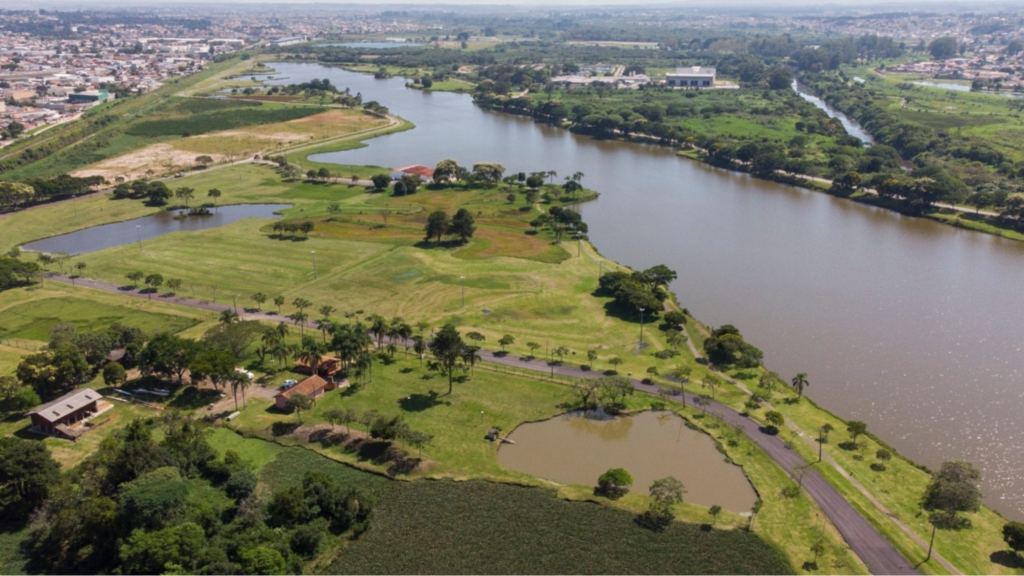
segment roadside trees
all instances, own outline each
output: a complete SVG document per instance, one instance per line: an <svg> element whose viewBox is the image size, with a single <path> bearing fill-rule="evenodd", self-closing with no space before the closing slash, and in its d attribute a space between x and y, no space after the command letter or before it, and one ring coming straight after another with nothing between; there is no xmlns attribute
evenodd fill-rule
<svg viewBox="0 0 1024 576"><path fill-rule="evenodd" d="M125 277L134 283L134 286L137 290L139 281L145 278L145 274L140 271L132 271L125 275Z"/></svg>
<svg viewBox="0 0 1024 576"><path fill-rule="evenodd" d="M146 276L144 282L149 288L147 296L151 299L153 293L157 291L159 287L163 284L164 280L162 275L158 273L153 273Z"/></svg>
<svg viewBox="0 0 1024 576"><path fill-rule="evenodd" d="M767 424L766 428L766 432L773 435L778 434L779 428L785 423L784 417L781 412L775 411L769 411L765 413L765 420Z"/></svg>
<svg viewBox="0 0 1024 576"><path fill-rule="evenodd" d="M257 306L257 310L261 311L262 304L267 301L267 296L261 292L257 292L250 297L255 302Z"/></svg>
<svg viewBox="0 0 1024 576"><path fill-rule="evenodd" d="M505 351L505 347L515 344L515 339L512 335L506 334L500 338L498 342L501 347L503 354Z"/></svg>
<svg viewBox="0 0 1024 576"><path fill-rule="evenodd" d="M449 387L448 394L452 394L454 373L458 368L466 347L459 333L453 324L447 323L436 334L429 344L429 348L436 361L437 369L448 378Z"/></svg>

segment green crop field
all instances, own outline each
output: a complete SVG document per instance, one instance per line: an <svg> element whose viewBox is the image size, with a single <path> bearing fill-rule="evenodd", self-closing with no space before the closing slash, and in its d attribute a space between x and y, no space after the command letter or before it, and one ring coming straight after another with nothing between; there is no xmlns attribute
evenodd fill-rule
<svg viewBox="0 0 1024 576"><path fill-rule="evenodd" d="M276 123L299 119L326 111L326 108L303 106L277 107L280 105L267 104L263 107L254 109L249 101L232 108L223 108L207 112L193 113L186 116L143 121L132 125L126 130L126 134L150 138L167 136L204 134L250 126Z"/></svg>
<svg viewBox="0 0 1024 576"><path fill-rule="evenodd" d="M696 574L793 573L793 568L780 553L750 534L738 530L702 532L697 525L674 524L661 534L637 527L631 514L590 503L564 501L543 490L477 482L420 482L385 493L372 514L371 528L355 542L341 550L330 571L336 573L389 574L481 574L490 573L541 574L577 573L582 574Z"/></svg>

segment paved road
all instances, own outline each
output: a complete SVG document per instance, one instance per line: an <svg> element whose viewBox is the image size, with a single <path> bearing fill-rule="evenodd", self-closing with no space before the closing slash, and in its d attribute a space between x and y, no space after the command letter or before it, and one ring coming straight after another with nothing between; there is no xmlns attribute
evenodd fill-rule
<svg viewBox="0 0 1024 576"><path fill-rule="evenodd" d="M802 486L817 503L837 528L851 548L861 559L873 574L918 574L915 568L841 495L802 458L777 436L764 433L757 422L741 415L732 408L713 401L708 409L731 425L738 426L780 466L788 473L795 476L804 470ZM603 374L565 365L553 366L541 360L531 360L512 355L481 351L482 361L574 378L598 378ZM658 395L663 391L657 386L643 384L638 380L632 379L634 388L643 393ZM679 401L677 396L666 395L667 400Z"/></svg>
<svg viewBox="0 0 1024 576"><path fill-rule="evenodd" d="M802 486L830 519L853 550L873 574L918 574L913 566L837 491L779 437L762 432L758 424L729 407L713 401L709 409L731 425L738 426L781 467L793 476L803 471ZM510 354L481 350L480 355L484 362L579 379L601 377L602 373L584 370L572 365L555 365L536 359L524 358ZM78 285L140 298L149 298L147 294L110 283L80 277L74 282ZM218 312L232 307L227 305L175 296L158 296L154 299L189 307ZM671 401L681 400L655 385L646 385L632 378L633 387L642 393L660 395ZM241 313L242 318L295 323L286 317L267 313ZM48 280L71 283L70 277L52 273L47 275Z"/></svg>

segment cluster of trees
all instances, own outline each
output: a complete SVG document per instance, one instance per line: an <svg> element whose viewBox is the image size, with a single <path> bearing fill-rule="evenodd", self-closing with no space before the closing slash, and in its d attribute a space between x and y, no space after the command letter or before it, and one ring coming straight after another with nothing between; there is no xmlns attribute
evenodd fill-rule
<svg viewBox="0 0 1024 576"><path fill-rule="evenodd" d="M677 273L663 265L657 265L646 270L637 272L614 271L601 275L599 283L601 292L614 297L616 303L631 315L649 314L648 318L653 318L664 309L664 303L669 297L668 284L677 278Z"/></svg>
<svg viewBox="0 0 1024 576"><path fill-rule="evenodd" d="M65 174L54 178L33 178L20 183L7 181L0 182L0 210L8 210L19 209L29 205L38 204L82 195L91 192L97 187L107 183L102 176L94 176L82 178L70 176Z"/></svg>
<svg viewBox="0 0 1024 576"><path fill-rule="evenodd" d="M714 365L726 367L753 368L761 365L763 358L763 351L745 341L737 328L731 325L724 325L712 331L710 337L704 341L704 351L709 361Z"/></svg>
<svg viewBox="0 0 1024 576"><path fill-rule="evenodd" d="M308 234L314 230L316 224L312 221L304 221L300 222L292 221L282 221L278 220L273 223L272 228L275 236L280 239L284 239L286 234L291 237L296 237L298 233L302 233L304 237L308 237Z"/></svg>
<svg viewBox="0 0 1024 576"><path fill-rule="evenodd" d="M595 380L587 379L582 380L573 385L573 390L580 403L580 407L585 410L595 409L599 406L609 413L614 414L625 408L625 399L634 393L634 388L629 378L617 375L609 375Z"/></svg>
<svg viewBox="0 0 1024 576"><path fill-rule="evenodd" d="M124 367L133 367L138 362L147 339L146 334L137 328L114 323L108 330L95 332L78 332L74 324L67 322L59 322L51 329L49 342L46 349L24 357L15 370L16 378L4 377L0 392L9 409L27 409L40 403L42 398L51 398L66 393L76 386L93 379L102 367L108 384L115 385L123 382ZM116 367L107 370L107 359L112 350L124 348L125 354Z"/></svg>
<svg viewBox="0 0 1024 576"><path fill-rule="evenodd" d="M24 261L20 259L20 252L14 250L12 253L0 255L0 291L22 286L30 283L40 274L40 267L38 263L34 262Z"/></svg>
<svg viewBox="0 0 1024 576"><path fill-rule="evenodd" d="M556 243L560 243L563 235L567 233L574 238L581 237L588 233L588 227L578 212L558 206L552 206L547 214L542 214L530 222L531 227L538 229L546 226L554 236ZM528 193L528 200L531 193Z"/></svg>
<svg viewBox="0 0 1024 576"><path fill-rule="evenodd" d="M444 236L450 236L465 244L475 233L476 228L472 214L465 208L459 208L451 218L445 211L440 210L429 213L425 227L425 240L436 238L439 245Z"/></svg>
<svg viewBox="0 0 1024 576"><path fill-rule="evenodd" d="M319 553L328 534L365 529L370 508L368 497L321 474L308 472L300 483L269 494L258 489L259 481L250 464L229 449L221 459L209 443L205 425L173 410L166 412L153 423L137 419L102 443L94 455L63 477L44 444L13 438L0 439L0 452L5 460L3 489L13 497L3 499L5 518L23 524L32 510L39 510L30 518L26 552L34 570L51 573L241 573L264 574L300 573L304 562Z"/></svg>

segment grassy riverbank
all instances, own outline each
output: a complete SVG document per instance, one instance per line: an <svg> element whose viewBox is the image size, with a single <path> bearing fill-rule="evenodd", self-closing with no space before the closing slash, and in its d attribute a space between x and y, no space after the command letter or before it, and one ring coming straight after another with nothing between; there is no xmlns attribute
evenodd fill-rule
<svg viewBox="0 0 1024 576"><path fill-rule="evenodd" d="M361 310L437 324L450 320L484 334L489 348L506 332L517 337L510 353L527 356L529 341L541 344L538 357L561 345L571 349L566 362L585 363L587 349L598 351L596 369L608 369L611 358L621 358L620 373L642 374L653 364L666 373L678 364L691 366L697 381L704 370L684 349L676 358L656 359L651 353L669 348L661 331L649 326L645 339L652 346L641 355L634 350L639 324L616 315L608 297L595 296L599 257L589 244L553 244L549 232L532 233L528 222L539 213L520 193L506 189L421 191L398 199L341 183L286 182L269 166L247 165L236 169L203 172L178 181L200 191L217 186L224 193L219 202L286 202L294 205L285 214L286 220L312 219L317 226L309 238L272 239L267 221L252 219L208 231L171 235L145 242L141 254L135 246L110 249L80 257L90 277L121 283L126 270L136 268L184 280L182 295L228 302L237 293L241 304L255 291L310 299L316 305L330 303L343 313ZM435 464L426 475L455 478L485 478L540 483L497 466L492 445L480 439L486 427L497 423L508 430L523 421L549 417L563 410L572 393L564 386L528 377L494 373L478 366L473 380L458 385L451 406L437 405L426 410L404 409L401 401L411 395L432 405L430 390L444 391L439 377L428 378L416 361L402 359L394 365L377 369L372 383L352 397L332 396L305 418L320 423L319 411L336 401L386 413L400 413L439 438L425 452ZM800 565L817 535L817 507L806 498L781 499L787 477L758 450L747 447L731 455L738 461L749 458L749 474L766 502L755 529ZM477 218L478 232L467 246L457 247L421 243L423 218L429 210L469 207ZM79 226L72 208L64 204L35 209L54 217L12 215L0 223L26 238ZM273 436L273 422L293 422L294 416L266 412L268 401L250 397L250 406L234 424L281 442L295 441ZM826 522L827 557L838 572L864 572ZM102 214L100 202L151 211L135 200L81 199L80 212ZM678 513L691 522L707 521L705 508L683 504ZM635 512L646 507L645 496L623 498L617 505ZM593 498L583 487L564 490L563 495L583 499ZM739 515L722 514L722 526L742 525ZM369 465L339 451L323 448L330 456ZM649 407L652 399L638 396L630 400L634 408ZM316 250L318 273L313 279L311 251ZM476 422L481 409L495 421ZM465 276L466 306L461 305L462 276ZM385 227L381 215L385 210L393 211ZM87 297L95 292L65 287ZM203 324L183 333L199 335ZM326 211L330 204L338 204L337 214ZM505 198L510 191L517 197L513 203Z"/></svg>
<svg viewBox="0 0 1024 576"><path fill-rule="evenodd" d="M661 375L683 366L691 370L689 394L703 393L708 372L684 346L677 355L658 359L654 353L670 349L664 332L650 322L645 333L646 349L637 352L638 319L623 316L608 297L596 293L599 255L588 243L556 242L549 231L534 231L528 223L551 204L530 205L517 186L464 190L420 190L412 196L396 197L340 182L287 181L270 166L248 165L204 172L178 180L200 192L215 187L222 191L221 203L280 202L294 205L284 213L284 221L312 221L316 226L310 236L277 237L266 220L248 219L221 228L169 235L145 242L142 252L132 245L81 256L88 276L117 283L132 269L184 280L182 295L244 305L253 292L285 295L284 315L295 310L290 303L297 297L336 307L335 318L344 313L401 316L413 324L455 322L464 333L474 329L485 336L484 347L492 350L503 333L515 336L510 354L530 356L529 342L540 345L535 355L546 359L553 348L566 346L568 364L588 364L587 350L596 351L595 370L606 370L617 357L619 373L641 376L653 365ZM323 423L322 410L337 404L406 417L414 427L436 435L424 454L432 464L419 475L459 479L477 478L551 485L499 468L491 445L480 438L495 423L507 431L520 422L548 417L564 410L572 395L564 386L521 375L512 376L477 367L475 377L457 386L453 397L438 396L448 385L399 352L395 364L375 367L374 381L350 397L333 393L303 417L307 426ZM754 528L798 567L810 558L810 545L824 536L829 570L838 573L864 572L815 504L803 495L787 499L781 491L794 482L746 438L738 438L725 427L706 426L713 418L696 418L692 406L688 416L716 436L730 458L742 465L765 502ZM118 214L150 210L137 201L96 197L40 208L0 220L3 237L31 238L83 226L74 215L74 203L87 214L109 215L102 207L129 206ZM275 442L303 445L334 458L380 471L378 464L287 431L297 417L266 410L270 402L256 396L232 426ZM999 547L996 516L988 510L978 513L970 542L956 542L951 534L940 534L936 549L966 571L1003 572L1005 568L987 560ZM451 212L465 206L475 217L478 231L466 246L421 241L426 213L439 209ZM900 485L866 483L867 488L909 525L916 521L911 512L928 478L922 473L902 470L910 464L892 464ZM822 472L911 559L921 550L852 488L826 470ZM805 430L814 430L820 418L836 418L806 402L778 406ZM731 385L717 390L716 398L739 408L747 397ZM633 512L647 507L645 497L634 495L613 504ZM678 511L682 519L699 522L707 513L698 506L682 505ZM562 497L592 499L586 487L562 487ZM692 318L686 331L699 347L704 334ZM871 459L845 461L859 479ZM650 407L652 398L636 396L629 401L632 408ZM62 287L79 297L91 299L95 291ZM722 515L725 526L742 524L741 517ZM943 571L931 562L921 567L927 573ZM760 374L754 371L744 376L753 384ZM846 426L835 419L836 437ZM203 324L184 332L196 336ZM128 297L111 294L109 298L124 302Z"/></svg>

